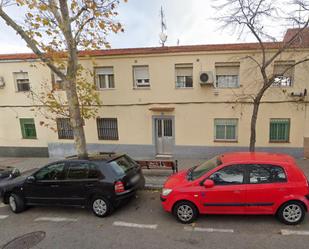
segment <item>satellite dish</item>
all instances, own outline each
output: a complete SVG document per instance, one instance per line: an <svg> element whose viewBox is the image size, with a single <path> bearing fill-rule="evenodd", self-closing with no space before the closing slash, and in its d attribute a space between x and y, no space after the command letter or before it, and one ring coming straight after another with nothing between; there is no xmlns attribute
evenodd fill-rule
<svg viewBox="0 0 309 249"><path fill-rule="evenodd" d="M164 44L165 43L167 39L167 35L166 34L162 32L159 37L160 37L161 42Z"/></svg>

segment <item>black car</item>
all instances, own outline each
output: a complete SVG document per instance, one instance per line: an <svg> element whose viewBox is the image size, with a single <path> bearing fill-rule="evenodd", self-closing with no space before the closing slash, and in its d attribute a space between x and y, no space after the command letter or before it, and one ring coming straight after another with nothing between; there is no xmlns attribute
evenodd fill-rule
<svg viewBox="0 0 309 249"><path fill-rule="evenodd" d="M134 195L137 189L144 187L145 180L140 167L136 162L127 155L106 154L91 156L86 160L80 160L74 157L64 160L51 163L41 168L21 174L20 176L7 178L0 182L0 194L5 204L9 204L11 210L15 213L22 212L27 206L44 205L77 206L91 208L94 214L100 217L104 217L110 214L114 208L118 206L123 201Z"/></svg>
<svg viewBox="0 0 309 249"><path fill-rule="evenodd" d="M0 164L0 180L9 177L12 173L14 169L13 167L9 166L1 166Z"/></svg>

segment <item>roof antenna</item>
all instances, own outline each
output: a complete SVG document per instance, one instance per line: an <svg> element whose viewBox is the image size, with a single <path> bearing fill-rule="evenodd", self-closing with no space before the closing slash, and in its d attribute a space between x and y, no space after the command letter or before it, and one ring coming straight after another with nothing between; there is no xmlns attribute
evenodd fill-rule
<svg viewBox="0 0 309 249"><path fill-rule="evenodd" d="M167 29L165 18L164 12L163 11L163 7L161 6L160 14L161 22L161 32L159 36L160 40L160 44L161 44L163 48L167 39L167 35L164 31L168 30Z"/></svg>

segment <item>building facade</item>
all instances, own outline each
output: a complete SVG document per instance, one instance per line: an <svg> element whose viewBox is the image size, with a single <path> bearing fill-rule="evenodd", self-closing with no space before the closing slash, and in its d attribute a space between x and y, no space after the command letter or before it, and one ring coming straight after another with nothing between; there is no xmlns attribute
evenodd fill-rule
<svg viewBox="0 0 309 249"><path fill-rule="evenodd" d="M178 158L203 158L226 151L239 151L248 150L250 134L250 121L252 113L252 95L262 86L261 76L255 63L250 57L260 59L260 53L257 44L237 44L121 49L81 52L79 63L94 73L94 77L88 77L96 86L102 102L96 119L85 120L85 131L89 152L108 151L124 152L139 158L152 158L158 155L171 155ZM43 82L53 85L64 97L60 80L32 54L0 55L0 156L42 156L61 157L75 153L73 142L73 135L68 119L59 118L55 124L56 132L39 124L46 119L35 110L40 103L34 103L29 90L38 91ZM287 51L276 59L268 73L277 75L274 85L267 90L261 104L258 116L256 150L288 153L298 157L308 155L309 147L309 116L307 92L309 75L309 63L302 63L282 74L289 65L309 54L309 48L300 48ZM272 55L281 43L268 43L268 56Z"/></svg>

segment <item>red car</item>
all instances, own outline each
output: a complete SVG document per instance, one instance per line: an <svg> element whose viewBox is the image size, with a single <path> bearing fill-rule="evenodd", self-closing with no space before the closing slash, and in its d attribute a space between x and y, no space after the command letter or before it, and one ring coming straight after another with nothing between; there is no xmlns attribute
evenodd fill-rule
<svg viewBox="0 0 309 249"><path fill-rule="evenodd" d="M237 152L239 153L229 153L217 156L199 165L183 171L169 177L165 183L161 195L162 204L165 211L173 213L180 222L185 223L190 223L194 221L199 214L241 214L264 215L275 215L284 223L290 225L295 225L300 223L304 220L305 214L309 206L309 188L307 179L292 157L284 154Z"/></svg>

